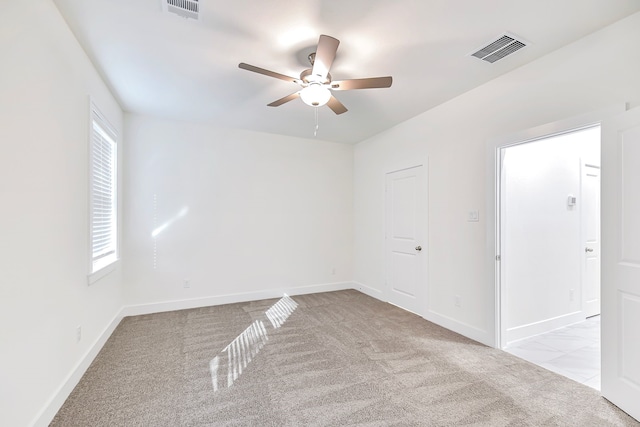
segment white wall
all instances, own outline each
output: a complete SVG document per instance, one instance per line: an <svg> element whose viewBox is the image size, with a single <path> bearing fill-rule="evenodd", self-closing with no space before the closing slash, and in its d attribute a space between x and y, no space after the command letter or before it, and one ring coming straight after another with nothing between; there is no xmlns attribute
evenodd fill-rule
<svg viewBox="0 0 640 427"><path fill-rule="evenodd" d="M635 45L640 36L640 14L636 14L475 89L357 145L355 149L354 189L355 201L354 279L373 295L384 288L384 173L393 162L429 155L429 244L428 311L425 317L488 344L495 343L495 284L487 278L487 225L494 219L485 217L487 192L494 189L487 184L486 145L489 140L569 117L628 101L633 105L640 103L640 52ZM467 211L480 209L480 223L466 222ZM455 306L454 295L462 297L460 307Z"/></svg>
<svg viewBox="0 0 640 427"><path fill-rule="evenodd" d="M0 17L0 135L0 396L0 426L26 426L38 419L46 425L63 400L75 384L74 369L88 359L84 357L110 326L122 307L120 270L91 286L87 285L88 261L88 176L89 94L118 129L122 129L122 112L80 47L50 0L36 0L28 2L3 2ZM82 340L76 344L76 326L82 326Z"/></svg>
<svg viewBox="0 0 640 427"><path fill-rule="evenodd" d="M349 287L352 276L353 196L352 186L353 146L246 131L225 130L206 125L171 121L127 114L126 118L125 223L126 242L124 250L127 304L152 304L133 312L142 312L245 300L290 293L309 292ZM183 287L184 279L191 280L189 289Z"/></svg>
<svg viewBox="0 0 640 427"><path fill-rule="evenodd" d="M270 295L285 289L301 292L342 287L354 277L373 295L384 286L384 173L394 166L428 154L430 175L428 318L487 343L493 343L493 284L485 280L486 221L485 140L620 102L640 103L640 52L635 45L640 36L640 13L474 90L354 147L317 141L221 129L136 116L127 116L124 161L125 233L122 268L89 287L86 280L88 249L88 95L92 96L116 127L122 129L122 112L77 43L50 0L26 2L4 2L0 20L0 138L0 240L0 344L0 424L19 426L46 422L70 390L92 353L115 325L123 303L144 305L141 310L211 303ZM480 209L480 223L466 223L467 210ZM83 341L75 343L76 326L82 325ZM154 241L151 232L171 220ZM453 295L461 295L461 307L455 307ZM181 287L184 278L192 280L189 290ZM126 295L122 289L123 273L127 284Z"/></svg>
<svg viewBox="0 0 640 427"><path fill-rule="evenodd" d="M502 284L504 302L503 321L505 325L507 342L546 332L585 319L582 309L582 259L584 255L581 231L581 216L584 205L581 199L581 178L583 161L599 167L600 127L595 127L575 132L554 136L537 141L509 147L504 150L502 177L502 265L503 269ZM571 195L578 199L574 206L569 206L567 199Z"/></svg>

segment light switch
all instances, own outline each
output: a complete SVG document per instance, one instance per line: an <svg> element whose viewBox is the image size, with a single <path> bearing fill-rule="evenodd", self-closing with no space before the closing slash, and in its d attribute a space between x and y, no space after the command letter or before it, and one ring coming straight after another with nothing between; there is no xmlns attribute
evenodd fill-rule
<svg viewBox="0 0 640 427"><path fill-rule="evenodd" d="M470 222L479 222L479 211L477 210L472 210L468 212L468 217L467 221Z"/></svg>

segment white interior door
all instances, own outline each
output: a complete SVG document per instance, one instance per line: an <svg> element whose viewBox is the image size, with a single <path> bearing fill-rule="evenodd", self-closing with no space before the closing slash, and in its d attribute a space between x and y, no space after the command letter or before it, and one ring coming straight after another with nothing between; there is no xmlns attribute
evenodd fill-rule
<svg viewBox="0 0 640 427"><path fill-rule="evenodd" d="M583 163L581 187L582 201L581 219L582 237L584 250L583 273L582 281L583 285L583 310L586 318L600 314L600 247L600 167Z"/></svg>
<svg viewBox="0 0 640 427"><path fill-rule="evenodd" d="M603 124L602 167L602 318L602 392L603 396L638 420L640 420L640 108L635 108Z"/></svg>
<svg viewBox="0 0 640 427"><path fill-rule="evenodd" d="M427 249L426 231L427 219L427 208L426 177L425 166L417 166L410 168L386 174L386 223L385 227L386 247L386 297L389 302L420 315L424 315L426 308L426 283Z"/></svg>

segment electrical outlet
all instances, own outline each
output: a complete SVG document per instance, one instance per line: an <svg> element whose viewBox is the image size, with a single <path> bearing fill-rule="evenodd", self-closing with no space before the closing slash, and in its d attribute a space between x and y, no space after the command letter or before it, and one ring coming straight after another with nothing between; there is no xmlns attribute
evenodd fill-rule
<svg viewBox="0 0 640 427"><path fill-rule="evenodd" d="M336 268L334 267L332 267L331 271L331 275L335 275L336 273Z"/></svg>
<svg viewBox="0 0 640 427"><path fill-rule="evenodd" d="M454 298L454 305L457 307L461 307L461 297L458 295L457 294Z"/></svg>
<svg viewBox="0 0 640 427"><path fill-rule="evenodd" d="M190 279L184 279L183 282L183 288L188 289L186 288L190 288Z"/></svg>
<svg viewBox="0 0 640 427"><path fill-rule="evenodd" d="M76 331L76 342L79 343L81 341L82 337L82 328L81 326L77 326Z"/></svg>
<svg viewBox="0 0 640 427"><path fill-rule="evenodd" d="M570 289L569 294L570 300L571 302L574 301L575 294L575 290L574 289Z"/></svg>

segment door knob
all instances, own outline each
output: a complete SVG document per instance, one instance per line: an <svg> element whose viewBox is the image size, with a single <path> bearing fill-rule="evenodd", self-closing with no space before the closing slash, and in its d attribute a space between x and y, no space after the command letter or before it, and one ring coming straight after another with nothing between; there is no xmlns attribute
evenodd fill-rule
<svg viewBox="0 0 640 427"><path fill-rule="evenodd" d="M588 248L585 248L585 252L590 253L588 252L592 252L595 250L591 248L586 247Z"/></svg>
<svg viewBox="0 0 640 427"><path fill-rule="evenodd" d="M415 249L417 251L421 251L422 249L422 247L420 246L416 246Z"/></svg>

